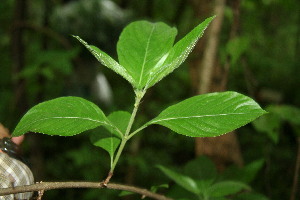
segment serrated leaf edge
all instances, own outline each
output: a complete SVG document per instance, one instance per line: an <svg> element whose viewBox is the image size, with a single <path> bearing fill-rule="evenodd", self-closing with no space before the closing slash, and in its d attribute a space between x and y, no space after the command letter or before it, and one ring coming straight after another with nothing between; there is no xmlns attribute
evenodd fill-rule
<svg viewBox="0 0 300 200"><path fill-rule="evenodd" d="M198 40L203 36L204 32L207 28L209 24L209 22L205 27L200 33L197 38L195 38L181 54L177 58L167 65L166 65L159 70L155 72L150 72L150 74L149 78L145 87L147 89L151 87L160 81L169 74L171 73L183 63L194 48ZM166 68L168 72L163 76L158 79L154 82L152 84L152 82L162 71L166 70ZM180 41L186 37L184 37L176 43L165 55L166 56L167 56L164 61L168 59L166 58L170 55L169 54ZM203 24L208 21L212 21L211 20L216 17L214 16L207 19L203 22L197 26L190 32L186 35L186 36L199 26ZM169 68L169 66L173 66L172 65L176 67ZM160 65L162 66L165 64L163 63ZM164 57L165 56L161 57L164 58ZM157 68L152 68L155 69Z"/></svg>
<svg viewBox="0 0 300 200"><path fill-rule="evenodd" d="M115 72L120 75L124 78L130 83L133 85L131 86L135 86L135 83L132 77L125 68L112 58L107 54L104 51L101 56L101 54L93 49L92 47L94 47L98 49L98 47L91 45L90 45L78 36L72 35L75 38L89 50L100 63L109 68ZM106 62L100 58L104 55L107 56L110 61ZM112 64L115 67L111 67ZM100 48L99 50L101 51Z"/></svg>

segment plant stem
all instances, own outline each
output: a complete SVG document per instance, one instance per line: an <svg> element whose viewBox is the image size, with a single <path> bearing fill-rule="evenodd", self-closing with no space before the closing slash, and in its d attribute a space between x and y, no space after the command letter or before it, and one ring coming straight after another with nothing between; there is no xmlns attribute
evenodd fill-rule
<svg viewBox="0 0 300 200"><path fill-rule="evenodd" d="M103 183L95 182L41 182L31 185L19 186L11 188L0 188L0 199L2 199L1 196L5 195L21 193L25 192L40 191L44 191L56 189L71 188L106 188L116 190L128 191L140 194L144 197L149 197L153 199L162 200L172 200L172 199L162 195L155 193L149 191L145 189L132 186L124 185L120 184L110 183L105 186Z"/></svg>
<svg viewBox="0 0 300 200"><path fill-rule="evenodd" d="M142 91L136 91L136 97L135 99L134 108L131 115L126 131L119 147L117 153L113 162L108 176L104 182L104 184L107 184L109 181L112 175L120 157L123 150L126 144L126 143L130 138L128 137L132 127L139 105L146 91L144 90Z"/></svg>
<svg viewBox="0 0 300 200"><path fill-rule="evenodd" d="M129 133L128 140L136 134L148 126L148 124L145 124L139 128L130 134Z"/></svg>

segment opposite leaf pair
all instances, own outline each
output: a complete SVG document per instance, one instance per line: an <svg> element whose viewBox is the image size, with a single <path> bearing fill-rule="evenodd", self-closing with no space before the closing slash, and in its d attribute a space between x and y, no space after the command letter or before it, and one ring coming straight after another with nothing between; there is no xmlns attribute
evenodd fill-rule
<svg viewBox="0 0 300 200"><path fill-rule="evenodd" d="M177 32L175 28L172 28L162 23L151 23L144 21L140 21L129 24L121 34L117 47L119 63L103 52L96 47L89 45L77 36L75 37L104 65L121 75L132 84L136 96L136 100L132 114L122 111L115 112L106 117L100 108L91 102L78 97L63 97L48 101L37 105L28 111L23 117L14 131L13 136L18 136L30 131L52 135L71 136L101 126L105 126L110 132L110 136L100 133L92 143L105 149L110 154L112 162L112 172L127 141L133 136L151 124L158 124L167 127L180 134L193 137L210 137L222 135L246 124L265 113L256 102L250 98L235 92L214 93L195 96L169 107L160 113L157 117L146 123L135 131L130 131L135 118L139 104L147 89L155 84L178 67L186 58L213 18L211 17L206 20L195 28L182 39L172 46ZM114 152L119 147L118 152L114 159Z"/></svg>
<svg viewBox="0 0 300 200"><path fill-rule="evenodd" d="M119 63L95 46L89 45L78 36L73 36L76 38L104 65L122 76L137 90L146 90L158 82L182 64L192 50L198 40L203 34L205 30L214 17L210 17L195 28L173 46L174 41L177 34L177 30L163 23L152 23L145 21L139 21L129 24L121 33L117 46L117 50Z"/></svg>

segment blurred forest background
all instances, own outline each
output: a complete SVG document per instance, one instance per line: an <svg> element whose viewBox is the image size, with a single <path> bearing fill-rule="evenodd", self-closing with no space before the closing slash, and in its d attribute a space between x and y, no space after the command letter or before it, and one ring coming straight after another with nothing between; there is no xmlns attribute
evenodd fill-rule
<svg viewBox="0 0 300 200"><path fill-rule="evenodd" d="M300 158L299 146L300 68L300 0L263 0L259 1L245 0L79 0L0 0L0 122L12 131L22 116L30 108L40 102L62 96L80 96L97 103L106 114L116 110L131 111L134 100L132 88L119 76L104 67L70 35L77 35L116 58L116 43L123 28L132 21L143 19L155 22L161 21L178 28L179 33L177 40L206 18L217 13L217 17L207 30L185 63L171 75L152 88L146 96L138 114L141 122L157 115L163 108L194 95L209 92L228 90L236 91L252 97L264 108L268 108L271 117L264 118L239 129L234 133L211 139L195 139L174 134L167 129L154 126L148 128L128 145L111 181L135 185L146 188L170 182L154 165L159 164L179 169L189 161L200 155L206 155L214 162L220 173L229 174L233 164L240 167L262 158L264 164L250 183L254 191L272 200L294 198L299 198L299 186L293 189L299 177L295 176L296 157ZM29 133L22 147L24 155L29 162L37 181L47 181L80 180L99 181L105 177L109 169L109 156L99 148L92 146L89 137L92 132L101 132L100 128L87 133L73 137L54 137L38 134ZM118 199L118 192L107 190L57 190L44 193L44 199Z"/></svg>

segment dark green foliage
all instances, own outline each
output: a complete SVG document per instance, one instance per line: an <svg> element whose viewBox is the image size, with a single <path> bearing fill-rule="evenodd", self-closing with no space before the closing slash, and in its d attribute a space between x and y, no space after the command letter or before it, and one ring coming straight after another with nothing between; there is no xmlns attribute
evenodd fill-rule
<svg viewBox="0 0 300 200"><path fill-rule="evenodd" d="M100 102L99 106L108 114L119 109L130 111L134 99L127 96L131 91L130 85L124 80L107 69L101 68L83 47L78 56L78 46L69 34L79 35L90 43L94 44L109 53L113 58L117 59L115 46L119 35L124 25L130 21L145 19L152 21L163 21L179 29L178 35L180 39L206 16L196 16L195 11L199 9L188 1L176 0L163 0L143 1L137 0L127 1L121 0L107 1L120 7L111 12L103 12L102 2L98 1L29 1L26 22L37 27L44 27L44 17L50 14L50 24L46 25L45 33L38 29L24 28L24 36L26 66L23 71L30 70L36 63L40 64L31 76L27 76L25 85L26 93L21 95L19 107L15 104L17 92L14 85L21 75L12 70L13 59L11 55L11 27L18 27L13 25L14 0L5 0L0 3L0 50L1 54L0 65L0 121L12 131L19 119L29 108L42 101L65 95L80 96L96 102L92 97L90 86L96 72L101 71L106 77L114 90L112 104L106 107ZM255 98L262 105L276 104L273 98L265 98L261 89L270 89L279 95L280 103L300 107L299 76L299 4L298 0L277 0L255 1L247 0L241 2L239 37L232 41L228 40L233 13L229 1L221 35L219 54L222 58L221 65L228 54L234 61L229 80L229 90L237 91ZM239 129L238 134L245 163L262 158L265 160L265 167L251 184L255 191L260 192L275 200L289 197L296 155L296 140L294 128L285 120L279 119L281 127L275 126L275 135L278 140L277 145L267 136L249 126ZM29 135L23 146L25 157L36 159L37 151L44 157L43 165L46 180L61 180L78 179L99 180L107 175L109 159L107 153L90 145L89 133L70 138L50 137L43 135ZM134 167L133 183L148 188L168 182L153 166L159 163L164 166L182 166L194 157L194 140L176 134L165 128L157 126L149 126L138 143L138 153L133 154L129 148L125 150L124 156L119 163L127 169L118 169L113 181L124 182L130 165ZM194 95L190 77L193 72L188 67L198 55L192 54L184 65L151 89L145 97L139 114L141 118L134 126L134 130L160 113L162 108L166 108L172 104ZM100 192L93 190L60 190L46 192L43 199L55 199L59 196L63 196L67 199L98 199L119 199L117 194L110 194L110 191ZM53 30L70 44L70 51L58 40L49 33ZM235 199L265 199L260 195L254 194L246 196L242 194ZM60 59L44 58L45 64L39 63L40 58L52 54L61 54ZM56 64L58 60L72 67L70 72ZM38 138L38 149L32 143L33 138ZM44 2L52 2L45 13ZM83 156L86 158L83 163L75 160ZM90 179L89 171L93 171L94 179ZM100 128L94 129L93 134L101 132ZM73 166L64 171L67 163ZM72 160L68 154L69 150L73 153ZM46 40L47 50L42 49ZM178 193L184 190L177 186ZM83 6L91 3L97 6ZM33 166L37 164L30 159ZM230 171L240 171L234 168ZM165 189L157 191L163 193ZM267 116L272 116L271 111ZM93 155L93 158L85 155Z"/></svg>

